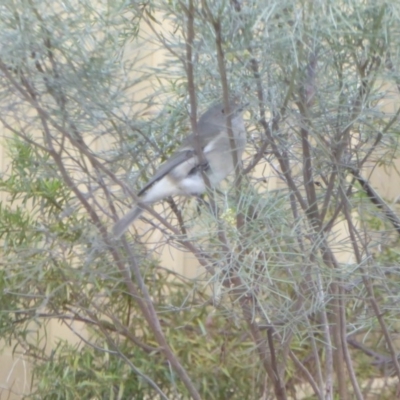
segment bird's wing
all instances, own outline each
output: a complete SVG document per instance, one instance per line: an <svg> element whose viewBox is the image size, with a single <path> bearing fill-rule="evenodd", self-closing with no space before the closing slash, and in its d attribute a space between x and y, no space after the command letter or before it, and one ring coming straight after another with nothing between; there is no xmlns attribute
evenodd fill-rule
<svg viewBox="0 0 400 400"><path fill-rule="evenodd" d="M137 195L142 196L153 184L161 179L178 166L184 163L195 156L195 135L191 134L185 138L180 149L169 158L166 162L161 165L155 174L140 191ZM200 141L200 145L203 151L210 151L214 145L223 133L223 130L211 125L207 127L203 125L199 126L199 133L198 137ZM191 165L189 169L190 170L195 166Z"/></svg>
<svg viewBox="0 0 400 400"><path fill-rule="evenodd" d="M193 149L188 148L178 152L172 155L166 162L161 165L155 174L146 184L140 191L138 194L140 196L144 194L153 184L161 179L171 171L179 165L183 163L193 157L195 153Z"/></svg>

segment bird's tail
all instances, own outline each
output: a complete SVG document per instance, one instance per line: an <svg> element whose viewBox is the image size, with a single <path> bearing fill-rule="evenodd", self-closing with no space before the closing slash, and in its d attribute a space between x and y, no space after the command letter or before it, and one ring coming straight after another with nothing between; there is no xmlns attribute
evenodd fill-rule
<svg viewBox="0 0 400 400"><path fill-rule="evenodd" d="M136 206L131 210L124 216L118 221L115 224L113 228L113 233L116 238L118 238L122 236L128 228L140 215L143 211L143 209L138 206Z"/></svg>

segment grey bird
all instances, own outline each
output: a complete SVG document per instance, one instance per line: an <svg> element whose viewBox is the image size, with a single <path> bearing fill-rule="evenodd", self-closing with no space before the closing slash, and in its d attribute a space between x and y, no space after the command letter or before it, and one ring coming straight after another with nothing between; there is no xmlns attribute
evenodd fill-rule
<svg viewBox="0 0 400 400"><path fill-rule="evenodd" d="M184 141L181 146L166 162L162 164L154 175L138 193L140 199L139 203L116 223L113 228L113 232L116 238L121 236L142 212L141 204L149 205L161 200L170 196L198 196L205 192L207 188L202 173L207 175L211 188L215 186L234 170L234 158L227 128L227 116L223 104L219 103L210 107L200 118L197 124L197 139L204 155L203 163L200 162L200 158L196 153L196 138L194 134L189 135ZM231 123L238 163L240 163L246 144L246 132L243 119L243 107L232 100L229 104L231 116Z"/></svg>

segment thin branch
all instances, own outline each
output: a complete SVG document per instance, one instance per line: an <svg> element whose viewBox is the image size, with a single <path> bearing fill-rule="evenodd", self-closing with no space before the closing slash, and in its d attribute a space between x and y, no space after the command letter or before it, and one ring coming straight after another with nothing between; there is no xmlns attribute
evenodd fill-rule
<svg viewBox="0 0 400 400"><path fill-rule="evenodd" d="M362 273L362 277L363 283L367 291L370 303L381 328L387 344L389 348L393 363L396 374L400 383L400 366L396 349L392 340L388 329L385 322L384 318L377 301L376 300L374 292L367 273L362 266L362 258L360 250L359 250L355 233L355 229L350 213L349 214L347 203L345 203L344 210L349 233L354 252L359 268Z"/></svg>
<svg viewBox="0 0 400 400"><path fill-rule="evenodd" d="M347 333L346 326L347 328L346 315L346 306L345 301L346 297L342 285L339 285L339 308L341 323L341 341L343 353L347 368L353 388L354 392L356 396L357 400L364 400L360 387L358 383L356 374L353 367L353 363L351 357L347 344Z"/></svg>
<svg viewBox="0 0 400 400"><path fill-rule="evenodd" d="M400 219L394 212L387 204L372 187L367 180L362 177L357 170L351 168L351 173L357 180L367 195L370 201L383 212L387 219L390 221L397 232L400 236Z"/></svg>
<svg viewBox="0 0 400 400"><path fill-rule="evenodd" d="M185 368L181 364L178 358L171 348L165 336L158 316L153 304L152 299L141 273L137 260L131 248L123 236L122 241L125 250L128 255L130 269L133 273L135 277L135 280L143 296L143 300L140 300L140 304L145 305L146 309L145 317L153 332L166 357L185 385L191 396L196 400L201 400L201 397ZM133 284L131 280L125 279L129 289L136 295L138 294L136 289L132 290ZM128 271L125 268L124 273Z"/></svg>

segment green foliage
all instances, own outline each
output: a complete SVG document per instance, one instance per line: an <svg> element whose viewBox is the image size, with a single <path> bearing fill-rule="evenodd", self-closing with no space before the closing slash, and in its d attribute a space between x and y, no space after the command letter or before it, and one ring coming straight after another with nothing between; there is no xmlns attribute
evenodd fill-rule
<svg viewBox="0 0 400 400"><path fill-rule="evenodd" d="M147 379L153 381L171 399L178 393L185 393L185 389L159 350L152 333L132 299L127 293L120 274L109 270L110 260L97 253L89 263L79 235L71 233L84 231L84 220L72 212L64 222L58 217L60 210L55 204L64 205L71 201L71 193L60 180L41 178L54 174L53 168L48 162L48 158L39 152L34 152L31 146L15 138L7 142L12 164L7 176L2 177L1 192L10 196L11 201L2 204L1 214L4 262L7 268L1 270L1 295L0 333L7 341L4 345L16 341L28 347L33 367L33 398L55 399L98 398L155 398L156 392ZM257 363L250 337L243 338L243 329L227 317L225 308L221 305L221 313L207 305L207 296L191 283L161 269L143 258L142 263L170 345L190 372L204 398L217 399L229 397L233 399L250 398L252 391L262 391L263 377L256 369L248 367ZM87 327L90 345L74 345L59 339L48 355L44 350L47 344L47 321L55 318L67 326L74 321L78 321ZM129 335L118 329L121 324L147 348L143 349L130 340ZM193 299L188 303L187 294L192 293ZM241 361L244 356L248 362L245 366Z"/></svg>
<svg viewBox="0 0 400 400"><path fill-rule="evenodd" d="M151 378L169 398L176 398L177 393L185 393L185 390L164 358L156 348L152 351L146 351L130 344L127 339L112 333L111 327L107 341L93 333L90 339L94 347L88 346L77 347L67 343L59 343L47 362L38 364L34 371L34 376L38 378L37 398L56 398L60 396L65 399L84 398L135 398L139 399L148 397L157 398L154 390L146 379ZM230 321L216 314L212 318L212 326L207 327L203 325L210 308L199 306L186 312L178 311L169 311L163 324L171 346L179 356L185 366L189 368L201 394L206 398L213 399L230 398L234 399L251 398L253 392L261 392L264 378L252 367L258 363L251 350L253 345L249 339L243 340L240 327L234 327ZM150 333L140 317L133 317L130 328L131 332L139 331L136 337L142 343L155 344ZM174 300L183 300L185 285L173 296ZM140 372L140 376L125 361L126 356ZM246 357L247 363L243 364L242 357ZM160 309L168 304L159 304Z"/></svg>

